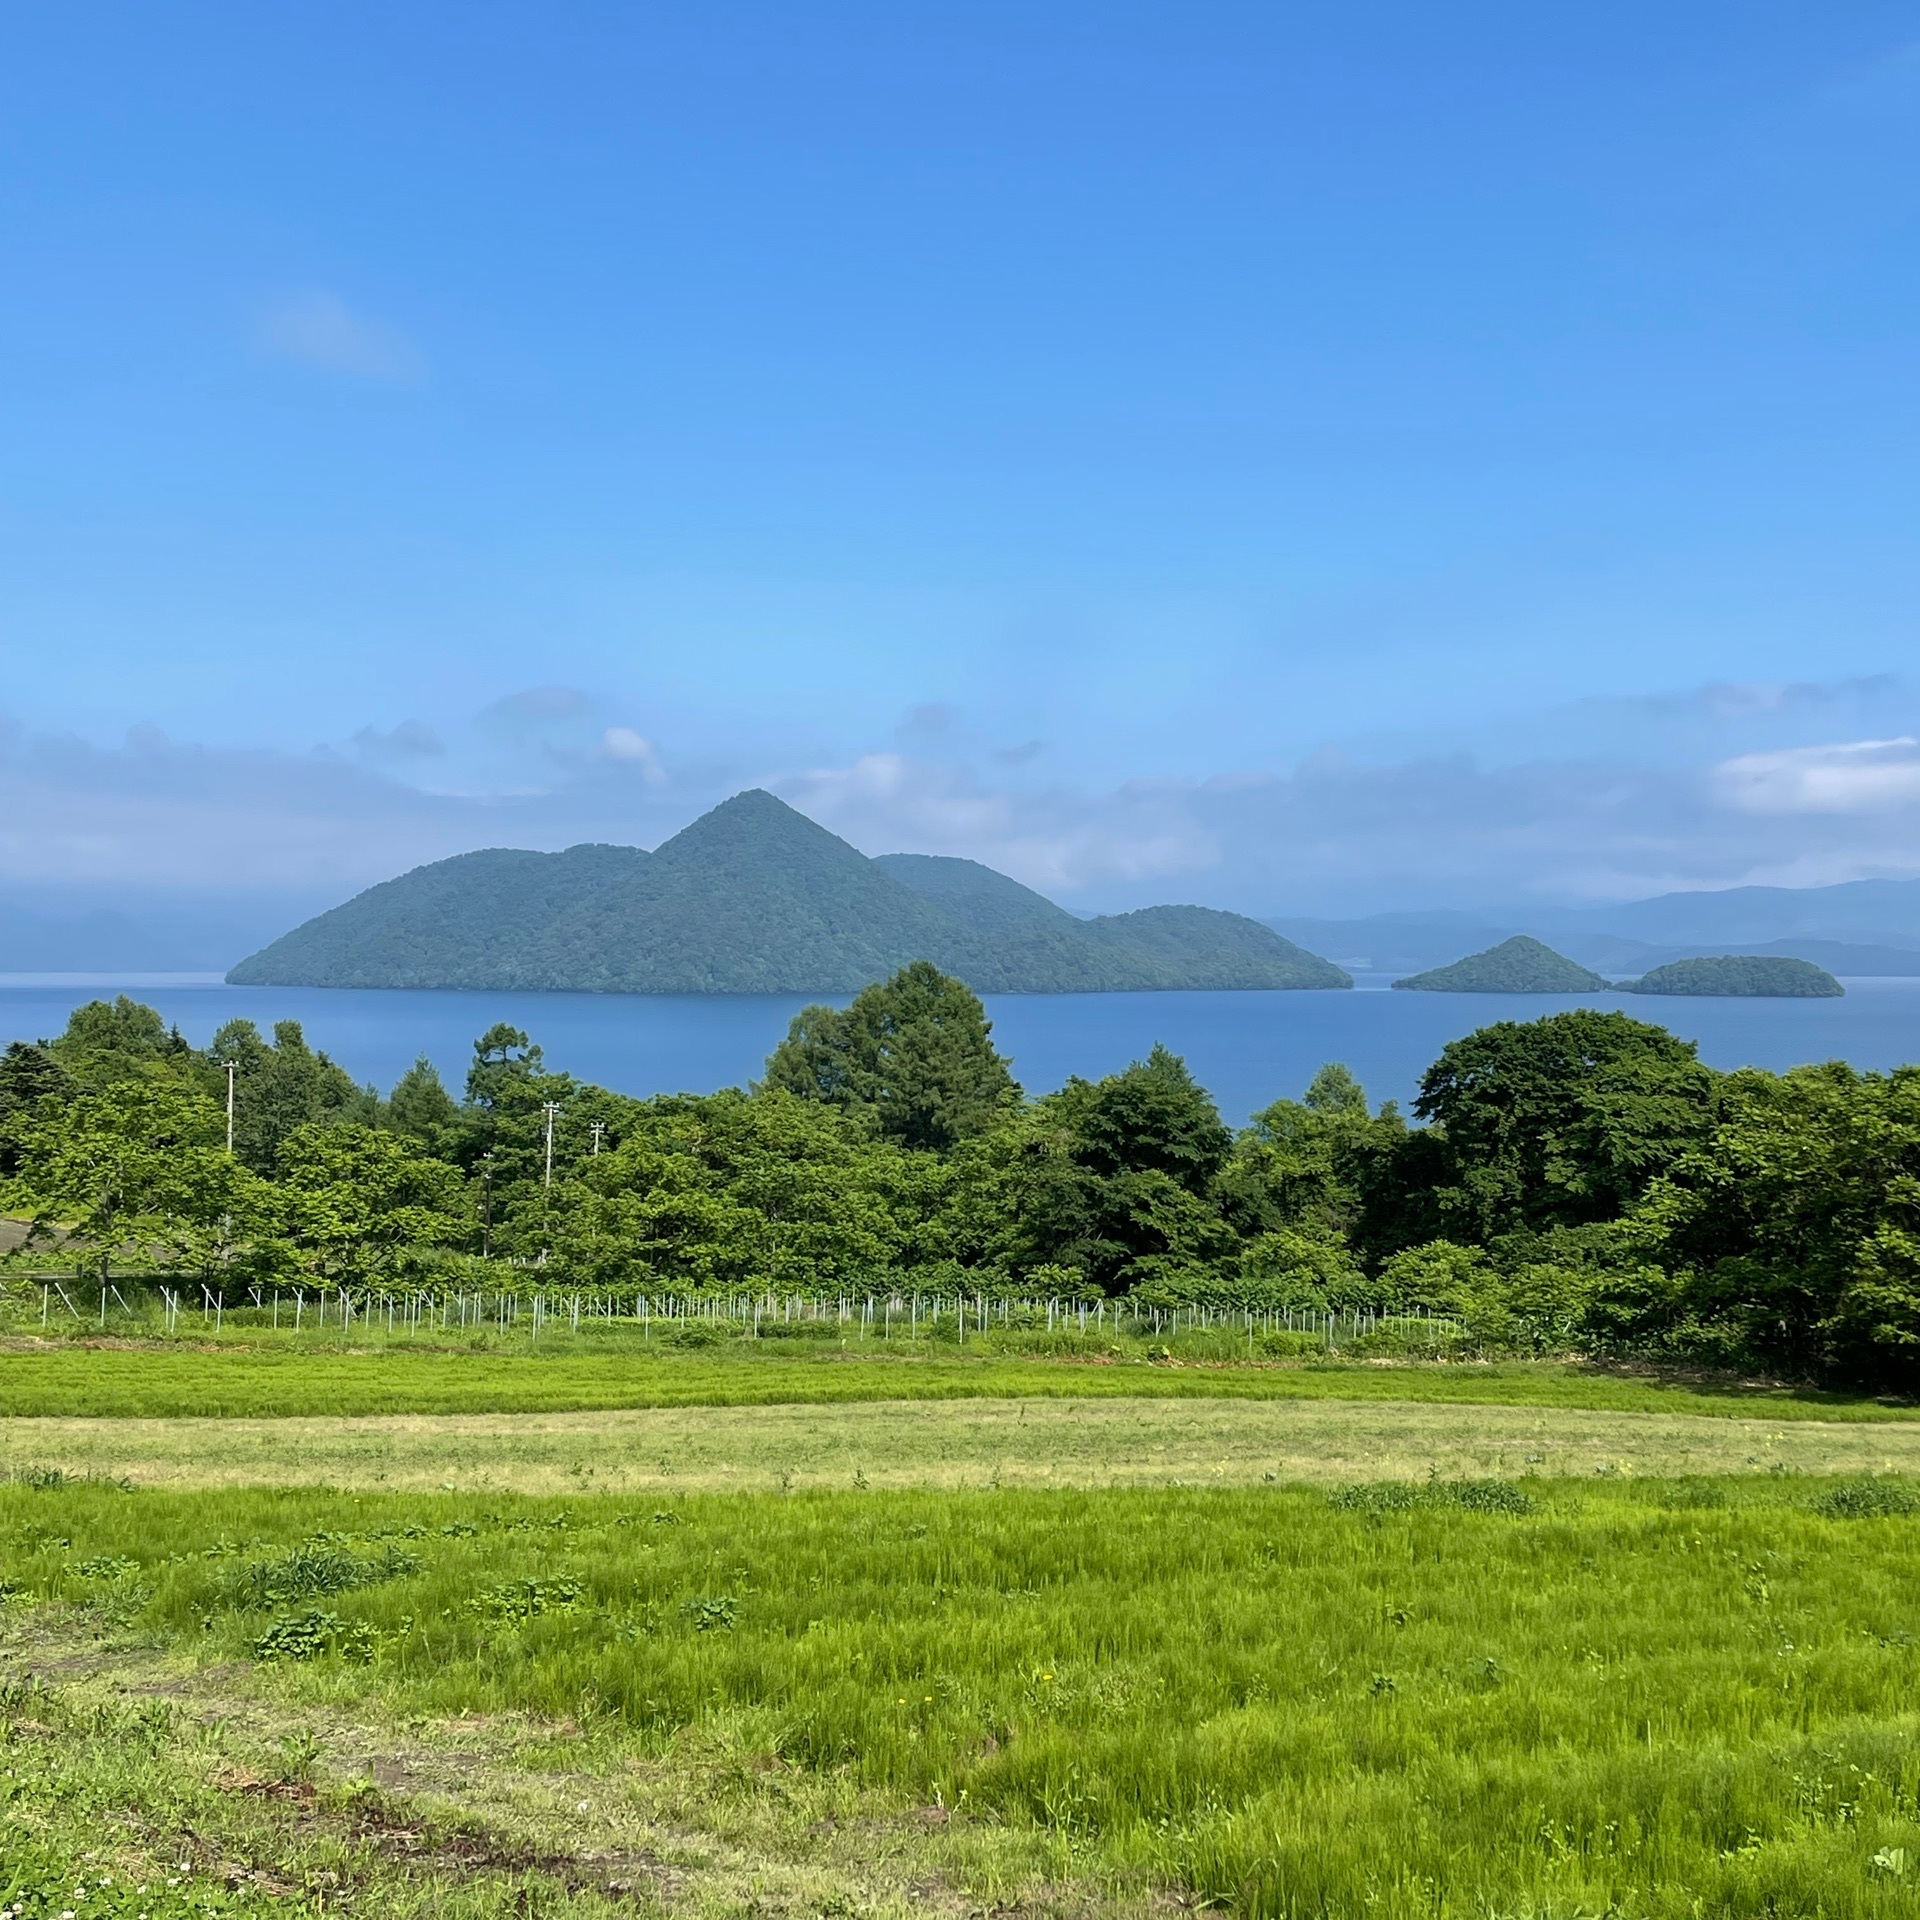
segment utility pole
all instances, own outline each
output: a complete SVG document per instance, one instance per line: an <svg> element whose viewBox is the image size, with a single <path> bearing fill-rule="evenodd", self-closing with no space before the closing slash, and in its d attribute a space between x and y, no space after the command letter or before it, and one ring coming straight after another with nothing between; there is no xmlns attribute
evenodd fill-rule
<svg viewBox="0 0 1920 1920"><path fill-rule="evenodd" d="M602 1137L605 1130L605 1122L593 1121L590 1127L593 1142L592 1149L592 1157L598 1157L601 1150Z"/></svg>
<svg viewBox="0 0 1920 1920"><path fill-rule="evenodd" d="M236 1061L229 1059L226 1063L227 1088L226 1103L226 1150L229 1157L233 1154L234 1144Z"/></svg>
<svg viewBox="0 0 1920 1920"><path fill-rule="evenodd" d="M547 1190L551 1189L554 1131L555 1119L560 1109L558 1103L550 1101L543 1104L543 1111L546 1117L545 1142L545 1169L543 1186Z"/></svg>

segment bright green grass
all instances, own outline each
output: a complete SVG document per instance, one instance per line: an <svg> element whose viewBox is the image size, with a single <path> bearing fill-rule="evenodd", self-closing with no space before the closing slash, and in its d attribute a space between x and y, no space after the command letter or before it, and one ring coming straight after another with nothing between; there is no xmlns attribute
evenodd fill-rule
<svg viewBox="0 0 1920 1920"><path fill-rule="evenodd" d="M1532 1406L1819 1420L1911 1420L1916 1409L1808 1389L1670 1383L1559 1362L1484 1364L1253 1363L1182 1357L1176 1365L1063 1353L1055 1357L985 1352L977 1356L853 1345L797 1353L784 1343L738 1341L721 1348L679 1350L624 1337L554 1335L542 1351L475 1350L446 1343L387 1344L358 1349L260 1334L222 1345L181 1339L99 1347L63 1341L0 1352L0 1416L227 1417L570 1411L619 1408L1026 1397L1331 1399Z"/></svg>
<svg viewBox="0 0 1920 1920"><path fill-rule="evenodd" d="M23 1603L86 1604L205 1663L252 1663L257 1688L323 1710L396 1718L532 1712L626 1741L639 1763L724 1720L771 1771L836 1777L1054 1838L1066 1871L1114 1886L1141 1875L1251 1914L1438 1920L1495 1915L1912 1915L1920 1872L1920 1513L1839 1519L1818 1511L1821 1482L1533 1483L1530 1511L1475 1510L1439 1490L1409 1509L1353 1507L1310 1490L706 1496L668 1504L239 1492L183 1496L81 1488L0 1490L0 1541ZM264 1659L275 1644L312 1660Z"/></svg>

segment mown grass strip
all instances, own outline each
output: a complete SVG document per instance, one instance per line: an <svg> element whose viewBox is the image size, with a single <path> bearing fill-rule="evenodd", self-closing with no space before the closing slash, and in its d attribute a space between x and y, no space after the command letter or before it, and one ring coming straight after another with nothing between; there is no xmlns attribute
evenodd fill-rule
<svg viewBox="0 0 1920 1920"><path fill-rule="evenodd" d="M0 1476L128 1478L142 1487L317 1486L395 1490L662 1491L875 1487L1230 1485L1424 1478L1429 1474L1558 1476L1920 1471L1920 1424L1770 1422L1564 1408L1304 1400L1037 1400L1032 1398L516 1413L152 1420L26 1418L0 1422Z"/></svg>
<svg viewBox="0 0 1920 1920"><path fill-rule="evenodd" d="M1916 1408L1808 1389L1661 1379L1560 1362L1489 1364L1250 1364L1225 1361L1166 1364L1074 1358L908 1356L851 1347L801 1359L744 1342L723 1352L556 1338L547 1351L504 1353L438 1344L354 1350L292 1343L92 1345L69 1341L19 1345L0 1353L0 1417L47 1415L129 1418L550 1412L649 1407L734 1406L992 1398L1341 1400L1554 1407L1790 1420L1851 1421L1913 1420Z"/></svg>

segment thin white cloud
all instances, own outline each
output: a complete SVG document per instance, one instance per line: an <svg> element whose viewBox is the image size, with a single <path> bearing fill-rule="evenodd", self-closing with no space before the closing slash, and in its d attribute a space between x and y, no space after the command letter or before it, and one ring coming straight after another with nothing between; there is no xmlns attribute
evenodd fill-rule
<svg viewBox="0 0 1920 1920"><path fill-rule="evenodd" d="M258 318L257 339L265 351L277 358L357 378L401 384L417 383L427 375L428 363L418 346L399 329L355 311L338 294L324 289L306 289L286 296L267 307Z"/></svg>
<svg viewBox="0 0 1920 1920"><path fill-rule="evenodd" d="M654 743L636 730L623 726L610 726L602 732L598 751L604 759L637 767L646 782L653 785L663 784L667 778Z"/></svg>
<svg viewBox="0 0 1920 1920"><path fill-rule="evenodd" d="M921 851L975 858L1043 892L1074 892L1103 881L1129 884L1203 872L1217 862L1220 850L1211 832L1190 816L1186 789L1133 786L1102 798L1059 791L1018 794L982 786L970 771L889 752L864 755L842 768L817 769L770 783L788 802L870 852Z"/></svg>
<svg viewBox="0 0 1920 1920"><path fill-rule="evenodd" d="M1853 814L1886 812L1920 803L1920 742L1910 735L1896 738L1810 746L1737 756L1722 762L1713 770L1715 786L1728 805L1755 814Z"/></svg>
<svg viewBox="0 0 1920 1920"><path fill-rule="evenodd" d="M1784 748L1684 767L1546 754L1524 764L1488 764L1466 754L1384 761L1325 751L1291 771L1082 788L1036 781L982 753L969 765L888 749L781 775L761 766L677 760L669 782L656 741L570 689L542 688L512 698L439 755L405 725L323 754L247 752L178 743L147 727L113 748L0 726L0 899L29 884L313 891L338 898L425 861L483 846L561 847L585 839L651 847L734 790L763 784L869 853L920 851L978 859L1054 897L1101 911L1179 900L1267 913L1639 898L1669 890L1920 875L1920 735ZM501 727L567 731L567 745L500 739Z"/></svg>

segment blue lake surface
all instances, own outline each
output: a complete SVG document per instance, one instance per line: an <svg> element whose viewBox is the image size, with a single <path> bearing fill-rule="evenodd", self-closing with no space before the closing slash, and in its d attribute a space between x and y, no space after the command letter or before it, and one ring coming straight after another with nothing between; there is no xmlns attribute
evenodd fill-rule
<svg viewBox="0 0 1920 1920"><path fill-rule="evenodd" d="M1411 1100L1420 1075L1447 1041L1498 1019L1530 1019L1571 1005L1614 1006L1696 1040L1710 1065L1776 1068L1837 1057L1869 1070L1920 1060L1920 980L1853 980L1840 1000L1661 999L1608 993L1575 997L1390 993L1382 980L1348 992L1216 992L989 997L996 1038L1029 1092L1052 1090L1071 1074L1096 1077L1123 1067L1159 1041L1183 1055L1235 1125L1276 1096L1298 1096L1322 1062L1343 1060L1377 1099ZM308 1038L359 1078L388 1089L420 1053L429 1056L455 1091L463 1082L474 1036L498 1020L521 1027L543 1046L550 1066L631 1094L711 1090L753 1079L797 1009L813 996L657 996L247 988L161 976L85 979L0 975L0 1042L55 1035L75 1005L123 990L153 1006L200 1045L227 1019L244 1015L267 1031L276 1020L298 1019Z"/></svg>

